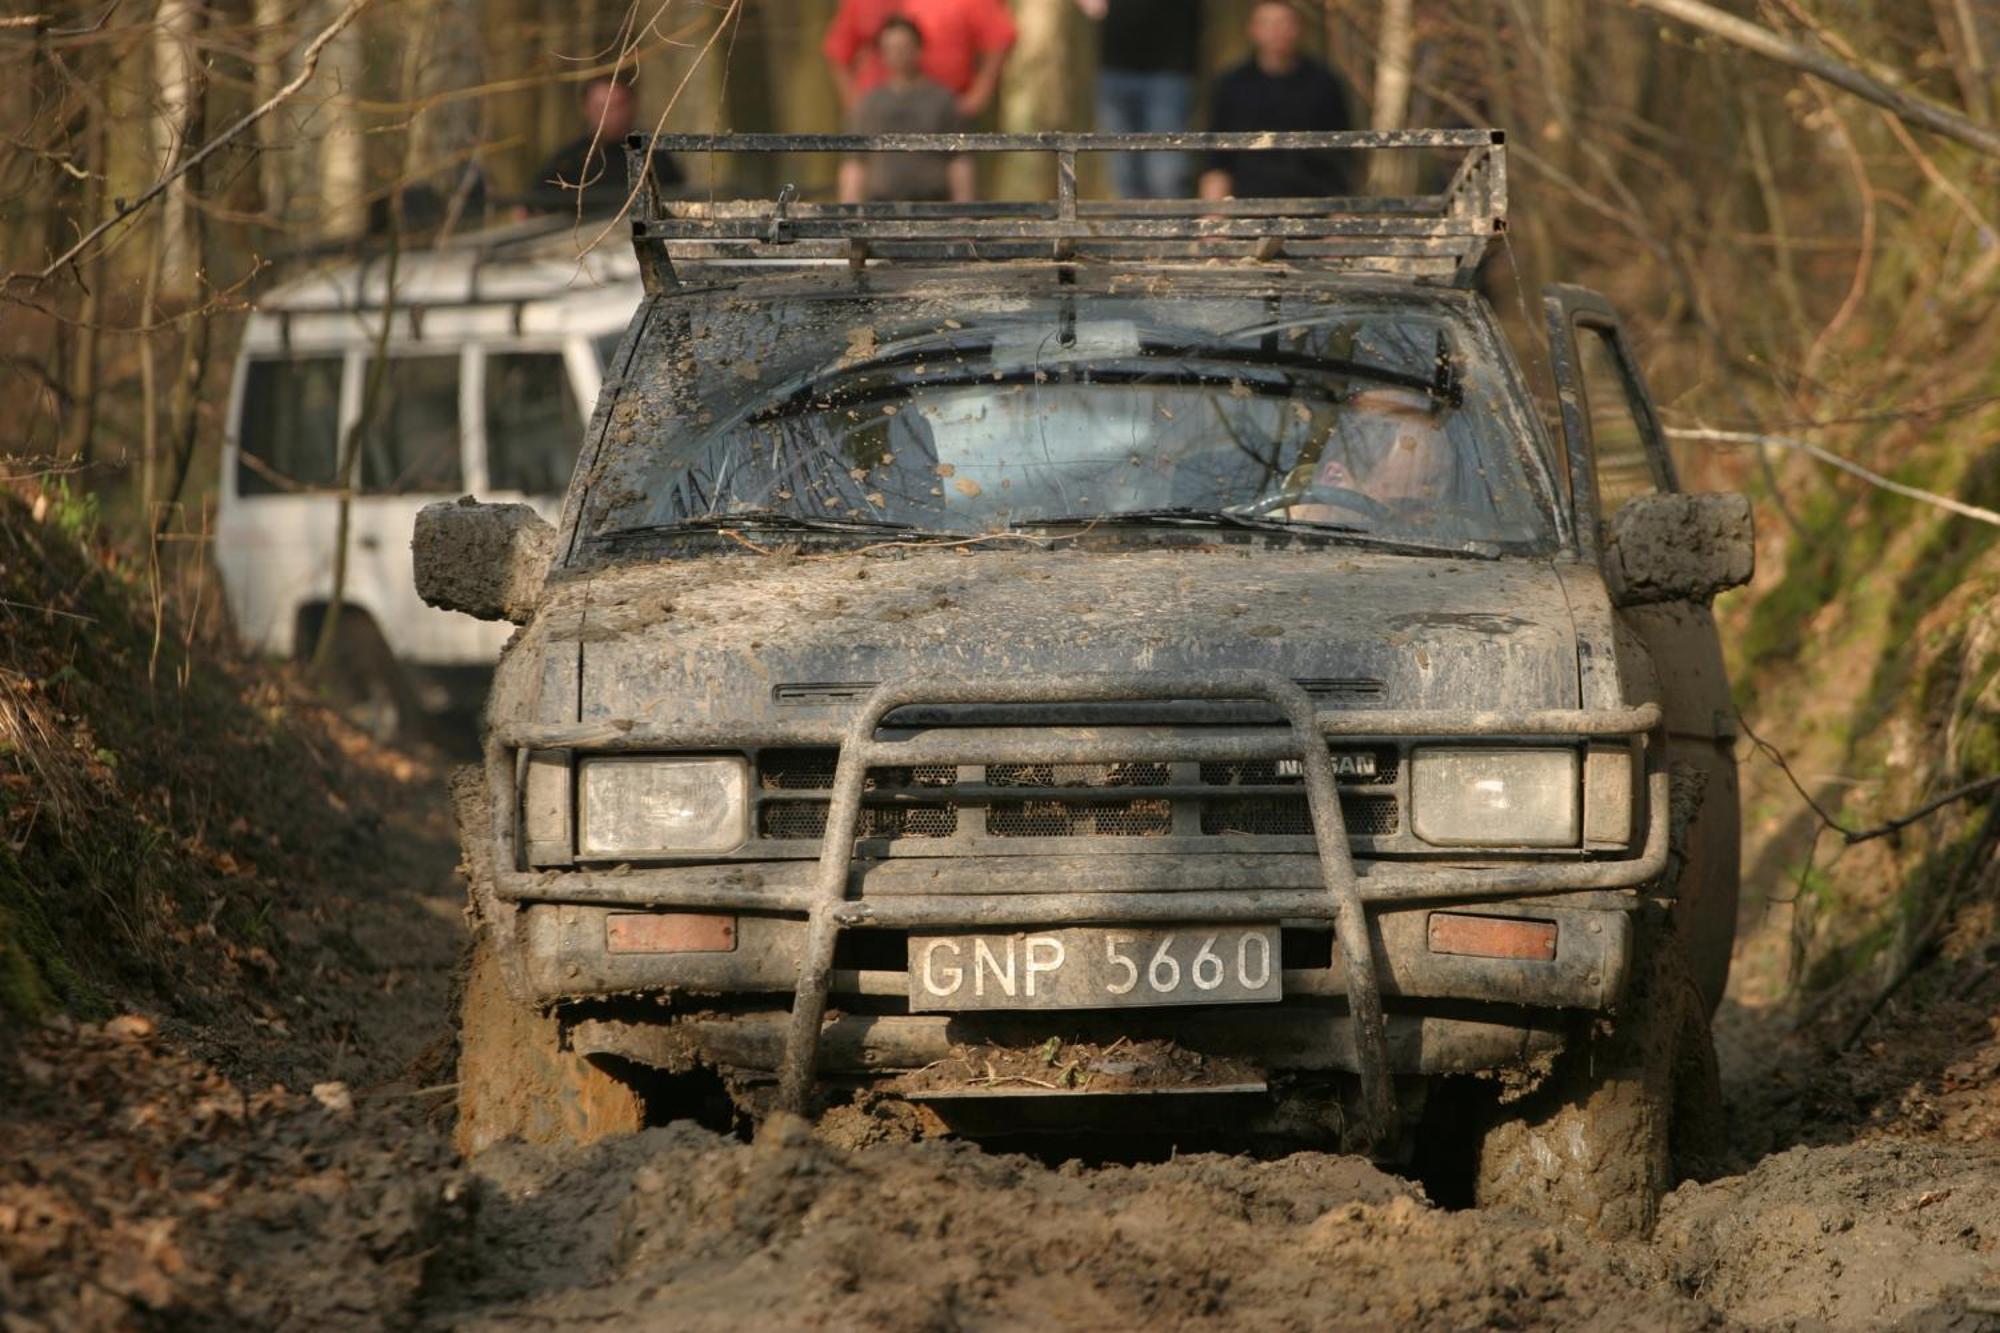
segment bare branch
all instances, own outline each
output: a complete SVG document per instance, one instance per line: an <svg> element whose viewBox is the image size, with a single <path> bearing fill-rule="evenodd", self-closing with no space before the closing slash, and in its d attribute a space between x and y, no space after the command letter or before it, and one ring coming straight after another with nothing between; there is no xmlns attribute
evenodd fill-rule
<svg viewBox="0 0 2000 1333"><path fill-rule="evenodd" d="M1886 109L1909 122L1965 144L1989 156L2000 159L2000 133L1923 97L1889 86L1846 63L1791 40L1762 26L1718 9L1702 0L1627 0L1631 4L1677 20L1779 63L1789 65Z"/></svg>
<svg viewBox="0 0 2000 1333"><path fill-rule="evenodd" d="M1691 441L1770 446L1795 450L1842 470L1884 490L1932 505L1969 519L2000 526L2000 512L1967 504L1951 498L1900 483L1804 440L1762 433L1704 428L1667 428L1664 433L1671 438Z"/></svg>
<svg viewBox="0 0 2000 1333"><path fill-rule="evenodd" d="M352 0L301 50L299 72L264 102L255 107L157 181L135 199L119 205L112 215L93 227L66 250L37 272L16 271L0 280L0 286L24 280L39 284L59 272L104 234L160 196L175 183L303 88L313 77L323 50L368 6L370 0Z"/></svg>

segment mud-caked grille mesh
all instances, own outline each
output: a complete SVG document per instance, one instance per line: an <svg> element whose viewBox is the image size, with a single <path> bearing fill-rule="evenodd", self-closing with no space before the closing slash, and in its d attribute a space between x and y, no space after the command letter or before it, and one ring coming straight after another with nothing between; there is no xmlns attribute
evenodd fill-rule
<svg viewBox="0 0 2000 1333"><path fill-rule="evenodd" d="M862 838L947 838L957 833L959 812L955 804L924 804L890 807L866 807L862 808L858 836ZM819 839L825 832L829 806L823 802L769 802L762 807L759 832L768 839Z"/></svg>
<svg viewBox="0 0 2000 1333"><path fill-rule="evenodd" d="M834 783L838 751L831 748L764 751L758 758L759 786L765 790L830 790ZM870 770L864 781L864 789L871 790L911 787L949 787L957 782L957 769L950 765L918 765Z"/></svg>
<svg viewBox="0 0 2000 1333"><path fill-rule="evenodd" d="M1138 763L1048 764L1003 764L987 766L985 772L988 785L1002 787L1148 787L1167 785L1171 778L1171 766L1165 762Z"/></svg>
<svg viewBox="0 0 2000 1333"><path fill-rule="evenodd" d="M1308 800L1302 795L1244 797L1208 800L1202 803L1201 830L1204 835L1271 836L1311 836L1313 829ZM1393 796L1359 796L1343 794L1340 803L1346 830L1350 836L1389 836L1399 831L1399 801Z"/></svg>
<svg viewBox="0 0 2000 1333"><path fill-rule="evenodd" d="M987 812L987 832L994 837L1144 837L1167 836L1172 830L1172 802L1163 799L1107 802L1027 801L994 803Z"/></svg>
<svg viewBox="0 0 2000 1333"><path fill-rule="evenodd" d="M981 768L932 765L877 768L866 774L859 839L946 839L982 835L977 803L962 829L959 781L1017 793L1021 799L985 801L984 836L994 838L1162 838L1174 834L1176 803L1189 804L1189 797L1145 796L1144 789L1172 787L1177 777L1173 763L1151 762L992 764ZM1201 785L1218 789L1212 797L1196 799L1199 833L1206 836L1303 837L1314 831L1297 764L1271 760L1207 761L1197 765ZM824 836L839 752L832 747L764 750L757 758L758 787L767 795L758 808L759 835L767 840L816 841ZM1353 837L1393 837L1401 831L1401 804L1396 795L1355 789L1396 786L1400 759L1394 746L1332 748L1347 831ZM1079 799L1086 788L1129 799ZM1035 792L1063 790L1062 799L1035 798ZM1284 791L1228 793L1230 789L1274 788ZM777 793L812 793L802 800Z"/></svg>

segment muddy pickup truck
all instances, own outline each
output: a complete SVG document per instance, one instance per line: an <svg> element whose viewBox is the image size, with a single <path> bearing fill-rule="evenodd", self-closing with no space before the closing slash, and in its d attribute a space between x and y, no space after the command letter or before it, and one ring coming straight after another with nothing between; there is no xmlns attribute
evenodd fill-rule
<svg viewBox="0 0 2000 1333"><path fill-rule="evenodd" d="M1547 423L1474 273L1504 225L1504 138L1494 130L1286 136L635 137L629 153L1040 152L1056 167L1047 202L960 204L641 199L632 228L648 291L609 369L557 529L521 505L433 504L415 526L417 584L431 604L517 624L488 703L483 762L456 785L476 940L463 1000L460 1142L595 1137L690 1114L743 1125L780 1110L894 1130L1002 1135L1066 1126L1298 1141L1453 1165L1471 1198L1638 1231L1716 1109L1710 1031L1735 927L1738 815L1730 699L1708 602L1751 575L1750 508L1741 496L1683 493L1628 341L1602 299L1571 287L1544 296L1555 421ZM1077 155L1110 150L1419 152L1449 168L1439 192L1402 198L1109 202L1079 197Z"/></svg>

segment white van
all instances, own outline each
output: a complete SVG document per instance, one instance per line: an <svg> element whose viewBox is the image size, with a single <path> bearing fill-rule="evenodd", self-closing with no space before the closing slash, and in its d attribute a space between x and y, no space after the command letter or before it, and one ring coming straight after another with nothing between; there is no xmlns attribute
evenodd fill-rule
<svg viewBox="0 0 2000 1333"><path fill-rule="evenodd" d="M579 261L573 228L559 219L488 233L399 257L381 396L360 442L345 581L330 682L341 703L369 730L386 737L412 721L412 711L437 713L471 702L506 637L507 628L429 608L414 593L410 548L413 521L425 503L465 495L527 502L555 519L601 379L643 290L629 247L603 247ZM370 367L381 337L387 260L350 260L277 288L247 321L232 388L219 487L215 553L232 618L245 643L269 655L310 658L332 599L339 512L338 459L348 428L361 417Z"/></svg>

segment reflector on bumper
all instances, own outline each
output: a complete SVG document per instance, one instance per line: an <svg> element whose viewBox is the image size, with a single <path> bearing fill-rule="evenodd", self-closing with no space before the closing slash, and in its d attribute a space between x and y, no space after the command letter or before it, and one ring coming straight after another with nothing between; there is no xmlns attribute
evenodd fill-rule
<svg viewBox="0 0 2000 1333"><path fill-rule="evenodd" d="M657 953L730 952L736 948L736 918L732 915L680 913L611 913L606 918L606 952L611 953Z"/></svg>
<svg viewBox="0 0 2000 1333"><path fill-rule="evenodd" d="M1555 959L1558 930L1555 922L1463 914L1435 912L1428 918L1428 942L1431 953L1491 958L1547 961Z"/></svg>

